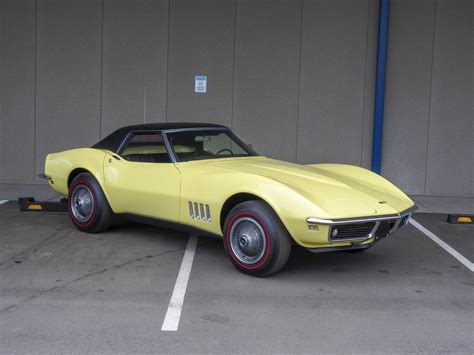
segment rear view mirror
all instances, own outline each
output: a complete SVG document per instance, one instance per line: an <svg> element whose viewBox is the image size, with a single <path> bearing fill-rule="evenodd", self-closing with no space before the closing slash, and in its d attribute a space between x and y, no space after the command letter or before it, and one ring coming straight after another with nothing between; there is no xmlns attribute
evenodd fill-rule
<svg viewBox="0 0 474 355"><path fill-rule="evenodd" d="M211 140L211 137L209 136L195 136L194 141L197 142L206 142Z"/></svg>

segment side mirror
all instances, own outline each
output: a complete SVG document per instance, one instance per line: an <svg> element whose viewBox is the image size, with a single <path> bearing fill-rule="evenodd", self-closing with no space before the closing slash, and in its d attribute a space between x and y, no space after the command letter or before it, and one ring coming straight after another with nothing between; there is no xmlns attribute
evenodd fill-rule
<svg viewBox="0 0 474 355"><path fill-rule="evenodd" d="M253 145L251 144L247 144L248 147L252 149L253 149Z"/></svg>

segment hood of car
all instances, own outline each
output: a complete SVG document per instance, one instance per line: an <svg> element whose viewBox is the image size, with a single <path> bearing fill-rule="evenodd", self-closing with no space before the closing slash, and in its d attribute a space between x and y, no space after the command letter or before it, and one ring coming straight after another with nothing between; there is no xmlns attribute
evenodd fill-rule
<svg viewBox="0 0 474 355"><path fill-rule="evenodd" d="M392 184L377 174L359 167L342 164L325 164L303 165L261 157L250 157L252 158L218 159L198 162L218 170L244 174L257 175L285 185L316 204L330 215L344 216L352 214L355 209L362 215L376 215L395 214L413 206L413 202L402 192ZM210 172L215 169L205 169Z"/></svg>

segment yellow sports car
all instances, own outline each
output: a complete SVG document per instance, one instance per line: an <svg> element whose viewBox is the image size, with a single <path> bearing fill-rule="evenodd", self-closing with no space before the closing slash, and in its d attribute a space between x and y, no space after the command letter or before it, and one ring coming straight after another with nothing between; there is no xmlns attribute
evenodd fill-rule
<svg viewBox="0 0 474 355"><path fill-rule="evenodd" d="M340 164L320 164L302 165L272 159L259 155L224 126L212 124L184 123L130 125L117 130L90 148L75 149L47 155L44 176L55 191L68 196L69 214L76 227L81 231L95 233L107 230L116 215L150 223L157 223L185 230L195 234L216 236L223 239L226 252L236 269L251 275L265 276L277 272L286 264L293 242L313 252L320 252L344 250L361 251L370 248L378 241L406 226L415 205L404 193L382 177L363 168Z"/></svg>

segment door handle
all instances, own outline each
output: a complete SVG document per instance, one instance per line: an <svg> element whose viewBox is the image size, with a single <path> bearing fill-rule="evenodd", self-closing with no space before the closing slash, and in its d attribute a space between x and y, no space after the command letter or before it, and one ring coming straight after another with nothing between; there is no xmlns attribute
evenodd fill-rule
<svg viewBox="0 0 474 355"><path fill-rule="evenodd" d="M112 155L113 158L117 160L121 160L118 156L114 155ZM109 163L112 163L112 159L109 158Z"/></svg>

